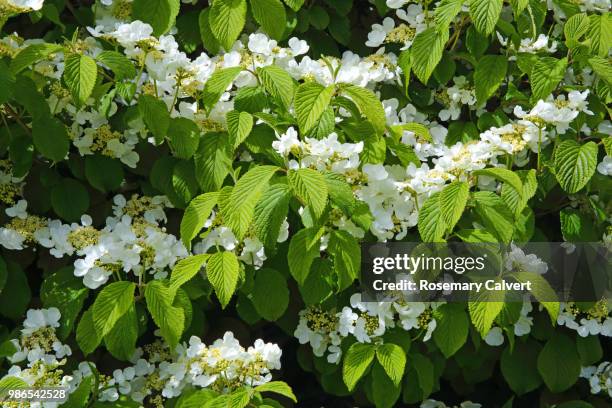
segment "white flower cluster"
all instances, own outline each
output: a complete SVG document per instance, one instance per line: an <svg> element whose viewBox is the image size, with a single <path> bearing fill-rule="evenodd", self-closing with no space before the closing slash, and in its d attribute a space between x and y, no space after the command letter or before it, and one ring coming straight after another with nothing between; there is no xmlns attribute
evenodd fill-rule
<svg viewBox="0 0 612 408"><path fill-rule="evenodd" d="M207 388L223 393L231 391L245 385L256 386L271 381L271 371L281 368L280 358L283 352L276 344L266 343L259 338L254 344L246 349L235 339L233 333L227 331L222 338L216 340L208 347L196 336L191 337L188 344L179 344L175 350L169 350L168 345L158 342L137 349L132 360L133 365L122 369L118 369L101 384L102 390L100 400L115 402L123 395L141 403L146 400L151 406L164 406L158 403L165 399L179 397L185 388Z"/></svg>
<svg viewBox="0 0 612 408"><path fill-rule="evenodd" d="M472 110L476 108L476 97L474 88L471 87L465 76L458 76L453 78L454 85L442 91L439 97L446 106L446 108L439 111L438 115L441 121L456 120L460 117L462 106L467 106Z"/></svg>
<svg viewBox="0 0 612 408"><path fill-rule="evenodd" d="M368 39L365 44L367 47L379 47L385 43L401 44L401 50L408 49L411 45L417 34L425 30L428 26L428 21L427 14L425 13L421 4L411 4L404 10L399 8L396 12L396 15L402 22L397 25L394 19L390 17L386 17L381 24L373 24L371 30L368 34Z"/></svg>
<svg viewBox="0 0 612 408"><path fill-rule="evenodd" d="M105 227L99 230L92 226L92 218L86 214L81 217L81 223L65 224L58 220L44 219L40 217L26 214L14 218L6 225L0 229L0 244L8 249L23 249L24 245L37 244L48 249L51 254L57 258L68 256L76 256L74 275L83 278L84 285L91 289L95 289L106 283L111 275L127 274L131 272L142 282L148 278L161 279L167 277L169 271L177 261L187 256L188 252L180 240L168 233L162 225L166 220L164 209L172 206L164 196L147 197L134 195L128 201L122 194L114 197L113 216L107 217Z"/></svg>
<svg viewBox="0 0 612 408"><path fill-rule="evenodd" d="M590 386L590 390L592 394L603 394L612 398L612 363L605 361L597 366L593 366L583 367L581 370L580 377L587 379Z"/></svg>
<svg viewBox="0 0 612 408"><path fill-rule="evenodd" d="M590 335L599 335L607 337L612 337L612 317L610 316L609 305L605 300L601 300L588 310L584 311L580 309L573 303L561 303L559 315L557 319L557 323L577 332L582 337L586 337Z"/></svg>
<svg viewBox="0 0 612 408"><path fill-rule="evenodd" d="M2 0L8 7L13 6L8 10L17 13L17 12L24 13L22 12L36 11L40 10L43 6L45 0ZM2 11L2 4L0 1L0 11Z"/></svg>

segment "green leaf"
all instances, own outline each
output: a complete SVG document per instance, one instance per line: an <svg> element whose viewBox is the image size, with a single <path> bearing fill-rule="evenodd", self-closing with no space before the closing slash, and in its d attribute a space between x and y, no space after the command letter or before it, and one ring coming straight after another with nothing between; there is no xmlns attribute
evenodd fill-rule
<svg viewBox="0 0 612 408"><path fill-rule="evenodd" d="M12 376L7 375L0 380L0 400L4 400L9 391L12 390L22 388L28 388L30 385L20 378Z"/></svg>
<svg viewBox="0 0 612 408"><path fill-rule="evenodd" d="M449 303L439 306L434 312L434 316L436 320L437 324L436 328L433 333L433 338L435 343L447 359L453 355L465 344L468 335L469 323L468 317L462 305L455 303Z"/></svg>
<svg viewBox="0 0 612 408"><path fill-rule="evenodd" d="M577 350L581 360L581 364L583 367L596 364L603 358L603 351L600 340L598 335L590 335L586 337L576 336L576 344Z"/></svg>
<svg viewBox="0 0 612 408"><path fill-rule="evenodd" d="M93 352L99 345L102 339L96 332L93 320L93 314L91 310L87 310L82 316L77 327L76 334L76 341L84 355L87 355Z"/></svg>
<svg viewBox="0 0 612 408"><path fill-rule="evenodd" d="M523 210L527 204L528 201L535 195L537 188L536 169L530 169L529 171L523 170L516 171L515 173L520 178L522 185L522 194L517 191L515 187L512 187L510 183L505 183L502 187L501 197L506 203L510 209L514 211L515 216L518 216Z"/></svg>
<svg viewBox="0 0 612 408"><path fill-rule="evenodd" d="M173 292L160 281L155 280L147 283L145 290L145 296L147 307L154 321L159 328L162 336L172 349L177 345L184 330L185 318L184 310L180 307L173 306Z"/></svg>
<svg viewBox="0 0 612 408"><path fill-rule="evenodd" d="M339 276L337 280L339 289L343 290L349 287L359 276L361 260L361 249L356 239L346 231L340 230L333 230L330 235L328 247L328 252L333 257L335 273Z"/></svg>
<svg viewBox="0 0 612 408"><path fill-rule="evenodd" d="M133 63L124 55L118 52L105 50L96 56L96 59L101 63L109 68L115 75L115 79L120 81L124 79L132 78L136 76L136 70Z"/></svg>
<svg viewBox="0 0 612 408"><path fill-rule="evenodd" d="M250 298L258 314L265 319L269 321L277 321L285 312L289 303L289 291L285 277L279 272L273 269L263 268L256 273L253 287Z"/></svg>
<svg viewBox="0 0 612 408"><path fill-rule="evenodd" d="M227 89L242 70L242 68L238 66L239 67L233 67L216 70L214 72L204 85L202 96L202 100L206 109L211 110L216 104L221 96ZM216 4L222 4L223 0L215 3Z"/></svg>
<svg viewBox="0 0 612 408"><path fill-rule="evenodd" d="M251 10L254 18L265 32L272 38L278 40L282 39L287 21L284 5L278 0L250 0Z"/></svg>
<svg viewBox="0 0 612 408"><path fill-rule="evenodd" d="M255 387L255 391L260 392L270 392L284 396L290 399L295 402L297 402L297 399L292 390L290 386L284 382L280 381L272 381Z"/></svg>
<svg viewBox="0 0 612 408"><path fill-rule="evenodd" d="M211 256L208 254L199 254L197 255L190 256L179 261L172 270L169 285L169 293L174 294L183 285L190 280L199 272L206 261Z"/></svg>
<svg viewBox="0 0 612 408"><path fill-rule="evenodd" d="M220 189L225 179L232 169L232 159L233 159L231 142L227 134L223 133L206 133L200 140L199 148L194 158L198 183L204 191L214 191Z"/></svg>
<svg viewBox="0 0 612 408"><path fill-rule="evenodd" d="M401 388L395 384L390 380L382 366L378 362L374 362L369 379L370 381L366 385L367 394L377 408L390 408L394 407L401 393Z"/></svg>
<svg viewBox="0 0 612 408"><path fill-rule="evenodd" d="M219 194L218 192L210 192L199 195L190 202L185 211L180 226L180 234L183 244L189 249L191 246L191 242L203 227L206 221L210 216L214 207L216 206Z"/></svg>
<svg viewBox="0 0 612 408"><path fill-rule="evenodd" d="M556 177L563 189L567 192L572 194L577 192L585 186L594 174L597 164L598 146L592 141L582 145L573 140L565 140L556 147L554 157L554 161Z"/></svg>
<svg viewBox="0 0 612 408"><path fill-rule="evenodd" d="M324 176L317 171L309 168L303 168L296 170L290 170L288 174L289 184L299 199L312 210L314 214L317 218L322 215L327 205L328 191Z"/></svg>
<svg viewBox="0 0 612 408"><path fill-rule="evenodd" d="M419 232L424 242L433 242L440 241L446 233L451 232L461 216L465 207L469 193L469 185L464 182L456 181L446 186L441 192L436 193L429 197L422 207L419 213L418 226Z"/></svg>
<svg viewBox="0 0 612 408"><path fill-rule="evenodd" d="M240 240L250 227L254 216L254 210L256 204L267 187L270 179L279 168L275 166L266 165L254 167L239 179L232 191L227 206L223 209L222 213L227 226L231 228Z"/></svg>
<svg viewBox="0 0 612 408"><path fill-rule="evenodd" d="M124 179L124 172L120 161L104 155L98 155L85 156L85 177L91 186L103 192L108 192L119 188Z"/></svg>
<svg viewBox="0 0 612 408"><path fill-rule="evenodd" d="M448 28L453 20L461 10L464 0L442 0L437 6L435 10L435 20L436 26L443 30L448 29Z"/></svg>
<svg viewBox="0 0 612 408"><path fill-rule="evenodd" d="M587 37L591 42L591 51L595 54L605 58L608 57L609 49L612 42L612 13L609 12L598 15L599 14L593 14L589 16L590 23Z"/></svg>
<svg viewBox="0 0 612 408"><path fill-rule="evenodd" d="M288 73L281 68L274 65L261 67L256 70L258 76L266 91L278 100L282 102L283 106L286 108L290 105L294 94L294 81Z"/></svg>
<svg viewBox="0 0 612 408"><path fill-rule="evenodd" d="M555 393L559 393L569 389L578 380L581 368L580 359L575 345L573 341L565 335L561 333L557 333L550 338L538 356L537 363L538 370L548 388Z"/></svg>
<svg viewBox="0 0 612 408"><path fill-rule="evenodd" d="M255 234L266 248L273 248L276 244L280 232L280 228L288 213L289 202L292 196L290 189L286 184L274 184L264 192L259 201L255 207L253 225Z"/></svg>
<svg viewBox="0 0 612 408"><path fill-rule="evenodd" d="M472 174L477 176L481 175L491 177L496 179L511 186L518 194L522 199L523 193L523 184L520 178L517 174L510 170L503 168L485 168L487 169L475 170Z"/></svg>
<svg viewBox="0 0 612 408"><path fill-rule="evenodd" d="M198 22L199 23L200 35L202 42L206 50L211 54L218 54L220 49L220 45L218 40L215 37L211 29L209 17L210 13L210 8L207 7L203 9L199 15Z"/></svg>
<svg viewBox="0 0 612 408"><path fill-rule="evenodd" d="M210 8L209 17L210 28L215 37L227 52L231 49L234 43L237 39L244 26L246 19L247 5L245 0L223 0L221 1L215 1Z"/></svg>
<svg viewBox="0 0 612 408"><path fill-rule="evenodd" d="M497 90L506 76L508 62L507 61L507 57L500 55L486 55L479 60L474 73L474 79L476 96L479 103L483 103L489 99Z"/></svg>
<svg viewBox="0 0 612 408"><path fill-rule="evenodd" d="M73 267L64 267L44 279L40 289L40 296L42 303L45 308L56 307L61 311L60 328L56 329L58 336L62 339L66 339L72 331L77 317L80 312L89 293L88 287L83 286L82 279L75 276Z"/></svg>
<svg viewBox="0 0 612 408"><path fill-rule="evenodd" d="M476 212L479 216L486 230L496 236L500 241L506 243L511 240L514 230L514 218L512 212L501 198L492 192L484 191L478 191L473 194L474 203Z"/></svg>
<svg viewBox="0 0 612 408"><path fill-rule="evenodd" d="M531 282L531 292L537 301L541 303L543 307L547 310L553 325L556 323L560 307L557 295L554 289L550 285L546 279L539 274L531 272L516 272L511 275L519 282L524 283Z"/></svg>
<svg viewBox="0 0 612 408"><path fill-rule="evenodd" d="M71 222L78 222L82 214L86 213L90 203L89 196L84 186L79 182L73 179L68 178L64 178L56 185L51 189L51 205L56 214L65 220Z"/></svg>
<svg viewBox="0 0 612 408"><path fill-rule="evenodd" d="M56 118L51 116L45 116L33 120L32 125L32 136L34 145L39 152L45 157L55 162L63 161L68 152L70 145L70 140L64 124Z"/></svg>
<svg viewBox="0 0 612 408"><path fill-rule="evenodd" d="M364 375L366 371L371 365L376 353L376 346L369 344L354 343L347 351L343 361L342 374L343 380L349 391L353 390L358 382Z"/></svg>
<svg viewBox="0 0 612 408"><path fill-rule="evenodd" d="M471 320L473 324L481 335L484 338L491 328L493 323L504 307L505 291L483 291L476 293L470 293L470 300L468 303L468 307Z"/></svg>
<svg viewBox="0 0 612 408"><path fill-rule="evenodd" d="M208 279L212 285L223 309L226 307L235 291L238 280L240 269L239 263L236 255L232 252L215 252L210 258L206 266L206 272Z"/></svg>
<svg viewBox="0 0 612 408"><path fill-rule="evenodd" d="M78 387L72 392L70 394L67 401L60 406L63 408L79 408L86 407L89 400L92 389L94 379L95 378L91 375L82 379Z"/></svg>
<svg viewBox="0 0 612 408"><path fill-rule="evenodd" d="M200 142L200 130L194 121L185 118L180 117L170 119L169 126L167 132L171 148L172 147L174 155L179 158L188 159L192 157L197 150Z"/></svg>
<svg viewBox="0 0 612 408"><path fill-rule="evenodd" d="M576 43L588 32L589 28L589 20L588 16L584 13L579 13L581 14L576 14L568 18L563 28L567 44Z"/></svg>
<svg viewBox="0 0 612 408"><path fill-rule="evenodd" d="M334 85L325 87L315 82L306 82L297 88L295 96L295 110L299 128L302 133L306 134L314 127L329 104L334 91Z"/></svg>
<svg viewBox="0 0 612 408"><path fill-rule="evenodd" d="M109 284L103 287L102 291L98 295L92 307L92 317L95 329L99 337L105 337L110 331L116 323L128 310L134 303L134 299L135 283L127 281L117 281Z"/></svg>
<svg viewBox="0 0 612 408"><path fill-rule="evenodd" d="M173 27L180 8L180 0L134 0L132 7L132 16L133 20L138 20L150 24L153 28L153 34L158 37L168 32Z"/></svg>
<svg viewBox="0 0 612 408"><path fill-rule="evenodd" d="M65 60L65 68L63 74L63 79L71 93L74 100L80 105L85 104L92 93L96 83L97 73L97 66L95 60L87 55L77 54L69 54Z"/></svg>
<svg viewBox="0 0 612 408"><path fill-rule="evenodd" d="M477 30L488 35L492 33L499 18L503 4L503 0L470 0L469 7L471 17Z"/></svg>
<svg viewBox="0 0 612 408"><path fill-rule="evenodd" d="M597 75L609 84L612 84L612 66L611 62L607 59L597 56L596 56L589 59L589 64Z"/></svg>
<svg viewBox="0 0 612 408"><path fill-rule="evenodd" d="M247 138L251 131L253 126L253 116L246 112L240 112L235 110L230 112L226 115L228 131L230 139L230 143L234 149L238 147Z"/></svg>
<svg viewBox="0 0 612 408"><path fill-rule="evenodd" d="M354 85L348 84L342 84L342 92L352 100L358 107L362 115L366 117L371 124L378 135L382 135L384 133L386 125L386 118L383 106L378 97L373 92L368 89Z"/></svg>
<svg viewBox="0 0 612 408"><path fill-rule="evenodd" d="M138 322L135 307L133 303L122 317L119 318L113 327L104 338L105 345L109 352L116 358L123 361L129 361L133 356L136 347L136 343L138 336Z"/></svg>
<svg viewBox="0 0 612 408"><path fill-rule="evenodd" d="M379 346L376 350L376 356L378 361L384 369L386 373L396 386L399 386L403 376L406 363L406 355L403 349L395 344L387 343Z"/></svg>
<svg viewBox="0 0 612 408"><path fill-rule="evenodd" d="M214 390L206 389L200 389L189 391L183 391L178 399L176 403L175 408L201 408L205 404L219 395Z"/></svg>
<svg viewBox="0 0 612 408"><path fill-rule="evenodd" d="M138 108L141 115L146 126L153 135L155 140L156 144L162 143L166 137L170 122L170 117L167 106L162 100L150 95L143 94L139 97L138 104Z"/></svg>
<svg viewBox="0 0 612 408"><path fill-rule="evenodd" d="M542 57L534 65L529 76L531 81L532 99L535 101L547 98L557 86L565 74L567 66L567 58L565 58L558 60L552 57Z"/></svg>
<svg viewBox="0 0 612 408"><path fill-rule="evenodd" d="M304 283L310 271L310 267L314 259L320 257L320 245L319 241L323 231L316 228L306 228L298 231L291 239L288 250L287 259L290 273L301 286Z"/></svg>
<svg viewBox="0 0 612 408"><path fill-rule="evenodd" d="M13 75L15 75L19 73L36 62L40 61L55 53L59 52L63 50L62 46L54 44L41 43L43 44L32 44L20 50L18 54L14 56L10 64L10 70Z"/></svg>
<svg viewBox="0 0 612 408"><path fill-rule="evenodd" d="M28 284L28 280L22 268L17 263L10 261L6 261L7 271L7 275L4 287L0 292L0 314L14 320L20 319L26 311L28 305L32 297L31 291Z"/></svg>
<svg viewBox="0 0 612 408"><path fill-rule="evenodd" d="M542 381L537 369L537 360L538 354L541 348L535 341L530 340L526 343L522 342L516 342L514 347L507 346L501 355L500 364L501 371L510 388L519 396L535 390L541 385Z"/></svg>

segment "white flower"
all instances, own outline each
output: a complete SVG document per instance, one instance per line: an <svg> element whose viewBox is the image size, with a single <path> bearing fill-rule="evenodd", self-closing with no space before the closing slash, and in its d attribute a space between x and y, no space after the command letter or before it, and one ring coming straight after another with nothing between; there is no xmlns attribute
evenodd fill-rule
<svg viewBox="0 0 612 408"><path fill-rule="evenodd" d="M27 336L31 334L37 330L44 327L49 327L56 328L60 326L59 320L61 316L60 311L54 307L47 309L29 309L26 314L26 318L23 323L23 328L20 333Z"/></svg>
<svg viewBox="0 0 612 408"><path fill-rule="evenodd" d="M27 207L27 201L22 199L17 202L14 206L6 208L5 213L10 217L15 218L26 219L28 215L26 211Z"/></svg>
<svg viewBox="0 0 612 408"><path fill-rule="evenodd" d="M492 327L487 334L484 339L485 343L486 343L491 346L498 346L502 345L504 341L504 338L501 327Z"/></svg>
<svg viewBox="0 0 612 408"><path fill-rule="evenodd" d="M597 171L603 175L608 176L612 176L612 156L610 156L606 155L603 159L597 166Z"/></svg>
<svg viewBox="0 0 612 408"><path fill-rule="evenodd" d="M298 138L298 133L293 127L289 127L285 133L279 136L277 133L276 137L279 140L272 142L273 149L283 156L287 156L294 151L299 151L301 148L301 142Z"/></svg>
<svg viewBox="0 0 612 408"><path fill-rule="evenodd" d="M8 0L8 3L19 8L37 11L41 9L43 5L44 1L45 0Z"/></svg>

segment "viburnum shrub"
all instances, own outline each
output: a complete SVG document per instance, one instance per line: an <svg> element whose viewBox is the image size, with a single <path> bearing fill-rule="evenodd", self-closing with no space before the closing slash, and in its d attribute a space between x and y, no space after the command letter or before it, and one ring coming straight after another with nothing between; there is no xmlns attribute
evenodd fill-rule
<svg viewBox="0 0 612 408"><path fill-rule="evenodd" d="M463 407L609 407L612 399L611 319L608 299L589 303L530 302L408 303L399 294L388 302L364 302L358 287L362 242L566 242L604 242L612 251L612 125L610 121L612 21L610 0L370 0L0 0L0 316L0 397L7 406L59 406L57 402L8 401L12 389L63 386L69 395L65 407L264 407L419 406L423 408ZM537 273L543 262L514 248L513 267Z"/></svg>

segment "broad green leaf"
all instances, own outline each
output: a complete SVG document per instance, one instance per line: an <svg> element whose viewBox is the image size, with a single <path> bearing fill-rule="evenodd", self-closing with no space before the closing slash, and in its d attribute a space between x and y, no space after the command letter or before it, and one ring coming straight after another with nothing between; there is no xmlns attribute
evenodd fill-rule
<svg viewBox="0 0 612 408"><path fill-rule="evenodd" d="M99 345L102 339L96 332L93 320L93 314L91 310L87 310L81 317L76 332L76 341L84 355L87 355L93 352Z"/></svg>
<svg viewBox="0 0 612 408"><path fill-rule="evenodd" d="M63 75L63 79L71 93L74 100L80 105L85 104L92 93L96 83L97 73L97 66L95 60L87 55L77 54L69 54L65 60L65 67Z"/></svg>
<svg viewBox="0 0 612 408"><path fill-rule="evenodd" d="M184 310L182 308L173 306L173 292L160 281L154 280L146 284L145 292L145 296L147 307L155 323L159 327L162 337L169 343L171 350L177 345L184 330L185 318Z"/></svg>
<svg viewBox="0 0 612 408"><path fill-rule="evenodd" d="M358 107L362 115L366 117L373 127L378 135L382 135L384 133L386 124L386 118L383 106L378 97L373 92L368 89L354 85L346 84L342 84L342 93L353 101Z"/></svg>
<svg viewBox="0 0 612 408"><path fill-rule="evenodd" d="M475 205L475 209L487 231L495 235L500 242L509 242L512 237L514 229L514 217L512 212L501 198L497 195L491 192L485 191L478 191L473 194L473 200Z"/></svg>
<svg viewBox="0 0 612 408"><path fill-rule="evenodd" d="M28 279L22 268L15 262L8 260L6 261L7 273L6 280L3 288L0 292L0 315L16 320L22 318L26 311L27 307L31 300L32 296L31 290L28 283Z"/></svg>
<svg viewBox="0 0 612 408"><path fill-rule="evenodd" d="M287 397L288 398L297 403L297 399L292 390L290 386L284 382L280 381L272 381L255 387L255 391L260 392L270 392Z"/></svg>
<svg viewBox="0 0 612 408"><path fill-rule="evenodd" d="M436 320L437 324L436 328L433 333L433 340L447 359L453 355L466 343L468 334L469 324L468 317L463 305L455 303L449 303L439 306L434 312L434 316Z"/></svg>
<svg viewBox="0 0 612 408"><path fill-rule="evenodd" d="M210 216L214 207L217 205L218 196L219 196L218 192L210 192L199 195L192 200L187 207L183 215L180 226L180 235L184 245L189 249L191 246L191 242L203 227L206 221Z"/></svg>
<svg viewBox="0 0 612 408"><path fill-rule="evenodd" d="M124 55L118 52L106 50L97 55L96 58L99 62L108 67L115 75L115 79L120 80L128 78L132 78L136 76L136 70L133 63Z"/></svg>
<svg viewBox="0 0 612 408"><path fill-rule="evenodd" d="M226 116L228 131L230 139L230 143L234 149L238 147L247 138L251 131L253 126L253 117L249 113L236 111L229 111Z"/></svg>
<svg viewBox="0 0 612 408"><path fill-rule="evenodd" d="M128 310L134 303L134 299L135 283L127 281L118 281L106 285L98 295L92 307L92 317L95 329L99 337L105 337L110 331L116 323Z"/></svg>
<svg viewBox="0 0 612 408"><path fill-rule="evenodd" d="M279 272L273 269L263 268L257 271L255 278L253 289L250 296L252 302L258 314L265 319L269 321L277 321L285 312L289 303L289 291L285 277Z"/></svg>
<svg viewBox="0 0 612 408"><path fill-rule="evenodd" d="M589 20L588 16L584 13L579 13L581 14L576 14L568 18L563 28L566 40L566 44L570 44L578 42L589 30Z"/></svg>
<svg viewBox="0 0 612 408"><path fill-rule="evenodd" d="M198 20L200 32L200 36L203 44L206 50L211 54L218 54L220 49L220 43L215 37L211 29L209 17L210 13L210 8L206 7L200 12Z"/></svg>
<svg viewBox="0 0 612 408"><path fill-rule="evenodd" d="M32 44L20 50L18 54L14 56L10 64L10 72L15 75L37 62L45 59L52 54L62 51L62 46L55 44L42 43L40 44Z"/></svg>
<svg viewBox="0 0 612 408"><path fill-rule="evenodd" d="M398 345L390 343L379 345L376 351L376 356L378 361L383 368L388 376L397 387L400 383L404 373L404 369L406 365L406 355L403 349Z"/></svg>
<svg viewBox="0 0 612 408"><path fill-rule="evenodd" d="M221 188L225 179L232 169L232 148L230 139L226 133L216 133L210 132L203 135L199 143L199 148L194 157L197 181L203 191L215 191Z"/></svg>
<svg viewBox="0 0 612 408"><path fill-rule="evenodd" d="M204 404L218 396L218 393L210 389L205 388L191 391L183 391L180 396L176 402L175 408L200 408L204 406Z"/></svg>
<svg viewBox="0 0 612 408"><path fill-rule="evenodd" d="M202 97L203 105L210 111L215 106L221 96L229 87L237 76L243 69L239 67L233 67L216 70L207 81L204 86ZM215 3L216 4L222 4L223 0Z"/></svg>
<svg viewBox="0 0 612 408"><path fill-rule="evenodd" d="M537 301L540 302L547 311L550 317L552 325L556 325L560 307L557 295L554 289L550 285L546 279L539 274L531 272L516 272L511 275L519 282L525 283L530 282L531 284L531 291L530 291Z"/></svg>
<svg viewBox="0 0 612 408"><path fill-rule="evenodd" d="M215 1L210 8L209 17L210 28L215 37L227 52L231 49L234 43L237 39L244 26L246 19L247 5L245 0L224 0L222 1Z"/></svg>
<svg viewBox="0 0 612 408"><path fill-rule="evenodd" d="M255 207L253 225L255 234L266 248L273 248L278 239L280 228L287 215L289 206L289 202L292 196L290 189L286 184L273 184L263 194Z"/></svg>
<svg viewBox="0 0 612 408"><path fill-rule="evenodd" d="M334 269L338 276L337 280L339 289L343 290L349 287L359 276L361 260L361 249L356 239L346 231L340 230L332 230L330 237L327 252L332 256L334 264Z"/></svg>
<svg viewBox="0 0 612 408"><path fill-rule="evenodd" d="M64 267L46 277L43 282L40 289L40 297L45 308L56 307L61 311L60 326L56 331L60 339L66 339L71 332L75 324L76 319L80 312L89 293L89 289L84 286L81 278L74 276L74 269L71 267Z"/></svg>
<svg viewBox="0 0 612 408"><path fill-rule="evenodd" d="M445 234L452 231L462 214L466 204L469 193L469 185L464 182L456 181L446 186L441 192L436 193L429 197L420 210L418 222L418 230L424 242L434 242L442 240Z"/></svg>
<svg viewBox="0 0 612 408"><path fill-rule="evenodd" d="M469 312L472 323L483 338L485 337L491 328L493 323L504 307L504 301L505 293L502 291L484 291L474 294L470 294L470 301L468 305Z"/></svg>
<svg viewBox="0 0 612 408"><path fill-rule="evenodd" d="M120 161L105 155L98 154L85 157L85 177L91 186L103 192L108 192L119 188L124 180L124 174L123 167Z"/></svg>
<svg viewBox="0 0 612 408"><path fill-rule="evenodd" d="M520 178L522 186L522 195L513 187L508 183L504 184L502 187L501 197L506 203L510 209L514 211L515 216L518 216L523 210L527 204L528 201L535 195L537 188L536 169L527 170L521 170L514 172Z"/></svg>
<svg viewBox="0 0 612 408"><path fill-rule="evenodd" d="M223 251L225 252L217 252L210 256L206 266L206 272L208 279L212 285L223 309L226 307L235 291L238 280L240 270L240 266L236 255L232 252Z"/></svg>
<svg viewBox="0 0 612 408"><path fill-rule="evenodd" d="M496 179L511 186L518 194L522 199L523 193L523 184L520 178L517 174L510 170L503 168L485 168L487 169L475 170L472 174L477 176L481 175L491 177Z"/></svg>
<svg viewBox="0 0 612 408"><path fill-rule="evenodd" d="M169 126L167 132L169 142L175 156L184 159L188 159L192 157L197 150L200 142L200 130L196 123L191 120L186 118L179 117L170 119Z"/></svg>
<svg viewBox="0 0 612 408"><path fill-rule="evenodd" d="M253 219L255 206L268 185L270 179L279 168L275 166L265 165L255 167L250 170L238 180L230 195L228 205L223 209L222 213L227 226L231 228L240 240L250 227Z"/></svg>
<svg viewBox="0 0 612 408"><path fill-rule="evenodd" d="M577 350L581 360L581 364L583 367L596 364L603 358L603 351L600 340L598 335L589 335L586 337L576 336L576 344Z"/></svg>
<svg viewBox="0 0 612 408"><path fill-rule="evenodd" d="M138 103L139 112L142 117L145 124L154 137L156 144L160 144L165 140L170 122L170 116L166 104L162 101L151 95L142 94L139 98Z"/></svg>
<svg viewBox="0 0 612 408"><path fill-rule="evenodd" d="M476 96L479 103L484 103L495 93L505 78L508 64L507 57L500 55L486 55L479 60L474 73L474 80Z"/></svg>
<svg viewBox="0 0 612 408"><path fill-rule="evenodd" d="M314 214L317 218L322 215L327 205L328 191L324 176L318 171L308 168L303 168L296 170L289 170L288 177L289 184L299 199L312 210Z"/></svg>
<svg viewBox="0 0 612 408"><path fill-rule="evenodd" d="M560 333L555 333L545 345L538 357L537 362L538 370L548 388L555 393L559 393L569 389L578 380L581 368L580 358L574 342L564 334Z"/></svg>
<svg viewBox="0 0 612 408"><path fill-rule="evenodd" d="M284 0L284 1L292 10L297 12L303 5L305 1L306 0Z"/></svg>
<svg viewBox="0 0 612 408"><path fill-rule="evenodd" d="M320 245L319 241L323 231L316 228L306 228L298 231L291 239L288 250L287 259L290 273L301 286L308 276L313 260L320 256Z"/></svg>
<svg viewBox="0 0 612 408"><path fill-rule="evenodd" d="M149 24L153 27L153 34L156 36L160 36L168 32L173 27L180 8L180 0L134 0L132 7L132 18L135 20L139 20Z"/></svg>
<svg viewBox="0 0 612 408"><path fill-rule="evenodd" d="M438 4L435 10L435 20L436 26L443 30L448 28L450 24L460 11L465 0L441 0Z"/></svg>
<svg viewBox="0 0 612 408"><path fill-rule="evenodd" d="M300 131L305 134L309 132L316 124L325 110L329 105L332 96L334 92L334 86L325 87L315 82L306 82L297 88L294 101L296 115Z"/></svg>
<svg viewBox="0 0 612 408"><path fill-rule="evenodd" d="M554 159L556 178L563 189L570 194L576 193L586 185L595 172L597 164L598 145L591 141L581 145L577 142L573 140L565 140L558 145L555 150Z"/></svg>
<svg viewBox="0 0 612 408"><path fill-rule="evenodd" d="M75 222L79 221L82 214L86 213L90 203L89 195L85 187L79 182L70 178L65 178L52 188L51 193L51 205L56 214L65 220L71 222Z"/></svg>
<svg viewBox="0 0 612 408"><path fill-rule="evenodd" d="M593 14L588 17L590 21L588 34L586 35L591 42L591 51L595 54L605 58L608 57L610 46L612 43L612 13L608 12L600 14Z"/></svg>
<svg viewBox="0 0 612 408"><path fill-rule="evenodd" d="M542 381L537 369L537 356L542 347L536 342L531 340L526 343L520 342L516 342L514 347L507 346L502 353L500 361L500 368L505 380L510 388L519 396L537 389L541 385Z"/></svg>
<svg viewBox="0 0 612 408"><path fill-rule="evenodd" d="M403 389L404 393L403 398L405 403L415 403L420 402L428 397L432 393L434 385L435 377L434 366L429 358L419 353L412 353L408 356L407 373L404 379Z"/></svg>
<svg viewBox="0 0 612 408"><path fill-rule="evenodd" d="M411 48L412 64L412 70L420 81L426 85L431 75L441 59L445 45L448 40L449 36L448 30L443 30L439 31L435 28L431 27L418 34L415 39Z"/></svg>
<svg viewBox="0 0 612 408"><path fill-rule="evenodd" d="M209 254L198 254L180 260L173 268L169 284L170 294L175 293L184 284L193 278L201 269L204 264L210 256Z"/></svg>
<svg viewBox="0 0 612 408"><path fill-rule="evenodd" d="M48 116L44 116L36 119L32 122L32 136L34 145L39 152L45 157L55 162L62 161L66 156L68 152L70 144L70 140L64 124L55 117Z"/></svg>
<svg viewBox="0 0 612 408"><path fill-rule="evenodd" d="M609 84L612 84L612 66L611 62L607 59L597 56L596 56L589 59L589 64L595 73L601 78Z"/></svg>
<svg viewBox="0 0 612 408"><path fill-rule="evenodd" d="M343 380L349 391L352 391L363 376L372 363L376 353L376 347L371 344L354 343L347 351L343 361L342 374Z"/></svg>
<svg viewBox="0 0 612 408"><path fill-rule="evenodd" d="M503 4L503 0L470 0L469 5L470 15L475 27L481 32L488 35L492 33L499 18Z"/></svg>
<svg viewBox="0 0 612 408"><path fill-rule="evenodd" d="M381 364L376 361L373 365L368 379L370 380L366 385L366 389L370 392L367 394L377 408L390 408L394 407L401 394L401 389L398 385L394 384L388 376Z"/></svg>
<svg viewBox="0 0 612 408"><path fill-rule="evenodd" d="M277 40L281 40L284 32L287 21L285 9L280 0L250 0L251 10L253 16L263 30L272 38Z"/></svg>
<svg viewBox="0 0 612 408"><path fill-rule="evenodd" d="M567 58L565 58L558 60L552 57L542 57L534 65L529 76L531 81L532 97L533 101L544 99L549 96L563 78L565 74L567 65Z"/></svg>
<svg viewBox="0 0 612 408"><path fill-rule="evenodd" d="M12 390L22 388L28 388L30 385L20 378L13 376L7 375L0 380L0 400L4 400L9 391Z"/></svg>
<svg viewBox="0 0 612 408"><path fill-rule="evenodd" d="M294 81L286 71L279 67L272 65L269 66L261 67L256 70L258 76L266 91L278 100L282 102L283 106L286 108L290 105L294 94Z"/></svg>
<svg viewBox="0 0 612 408"><path fill-rule="evenodd" d="M4 61L0 61L0 104L3 104L10 100L13 97L14 93L13 87L15 82L15 77L13 73L9 69L8 65Z"/></svg>
<svg viewBox="0 0 612 408"><path fill-rule="evenodd" d="M132 304L125 314L119 318L114 326L104 338L104 342L109 352L116 358L123 361L129 361L133 356L136 347L136 343L138 336L138 323L135 306Z"/></svg>
<svg viewBox="0 0 612 408"><path fill-rule="evenodd" d="M86 407L90 397L94 380L94 376L90 375L82 379L78 387L73 391L70 394L67 401L61 405L64 408L79 408Z"/></svg>

